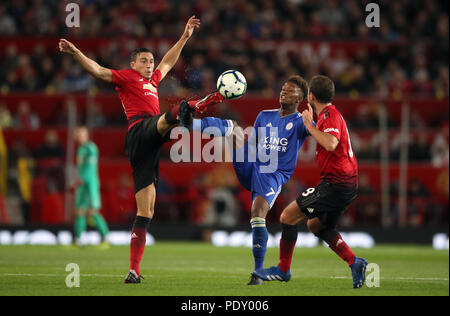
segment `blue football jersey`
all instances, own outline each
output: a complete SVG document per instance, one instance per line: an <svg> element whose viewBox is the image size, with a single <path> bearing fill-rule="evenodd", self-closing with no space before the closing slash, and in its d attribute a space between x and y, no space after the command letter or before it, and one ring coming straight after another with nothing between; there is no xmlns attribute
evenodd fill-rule
<svg viewBox="0 0 450 316"><path fill-rule="evenodd" d="M298 157L298 152L305 140L310 135L304 124L300 113L299 112L283 117L280 114L280 109L275 110L266 110L259 113L254 124L253 132L249 138L248 142L241 152L245 152L245 156L244 161L238 161L238 154L234 159L233 164L239 180L244 187L252 192L253 199L258 195L264 196L271 208L282 187L289 179L295 170Z"/></svg>
<svg viewBox="0 0 450 316"><path fill-rule="evenodd" d="M255 134L254 136L257 143L258 150L256 154L256 163L260 168L263 173L272 171L275 172L282 172L288 179L295 170L299 151L306 138L310 135L305 126L299 112L283 117L280 114L280 109L276 110L267 110L260 112L255 122L254 127ZM261 168L264 166L268 167L272 164L272 168ZM273 159L276 161L271 161Z"/></svg>

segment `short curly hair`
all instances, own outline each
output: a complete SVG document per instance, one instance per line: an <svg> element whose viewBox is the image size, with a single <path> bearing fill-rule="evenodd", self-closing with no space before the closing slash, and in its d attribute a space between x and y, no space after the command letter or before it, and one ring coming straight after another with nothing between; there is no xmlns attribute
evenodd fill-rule
<svg viewBox="0 0 450 316"><path fill-rule="evenodd" d="M307 97L308 91L308 84L306 80L302 77L298 75L291 75L287 80L287 82L292 83L296 85L300 88L303 93L303 99Z"/></svg>

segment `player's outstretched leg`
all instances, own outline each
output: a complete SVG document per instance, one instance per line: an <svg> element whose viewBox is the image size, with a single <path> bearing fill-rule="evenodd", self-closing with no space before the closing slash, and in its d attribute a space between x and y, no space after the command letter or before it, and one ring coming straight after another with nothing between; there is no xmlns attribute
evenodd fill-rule
<svg viewBox="0 0 450 316"><path fill-rule="evenodd" d="M184 100L180 103L178 115L179 119L179 125L186 128L189 130L193 129L192 128L193 122L193 112L187 101Z"/></svg>
<svg viewBox="0 0 450 316"><path fill-rule="evenodd" d="M190 130L192 129L193 115L194 112L202 113L206 111L207 107L211 105L223 102L224 98L219 92L214 92L199 100L193 100L189 101L183 100L179 105L174 107L166 113L165 118L168 124L174 124L179 123L180 126L187 128Z"/></svg>
<svg viewBox="0 0 450 316"><path fill-rule="evenodd" d="M235 123L231 120L223 120L218 118L212 117L208 117L201 119L194 119L192 123L192 130L204 133L218 137L222 137L229 136L232 134Z"/></svg>
<svg viewBox="0 0 450 316"><path fill-rule="evenodd" d="M211 93L203 98L199 100L194 100L188 101L188 103L192 110L196 112L201 113L205 112L208 106L219 103L223 102L225 98L217 91Z"/></svg>

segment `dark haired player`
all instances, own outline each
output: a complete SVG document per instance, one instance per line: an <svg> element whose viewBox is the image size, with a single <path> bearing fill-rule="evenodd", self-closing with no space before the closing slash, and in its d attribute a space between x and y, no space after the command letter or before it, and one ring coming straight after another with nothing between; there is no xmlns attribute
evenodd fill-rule
<svg viewBox="0 0 450 316"><path fill-rule="evenodd" d="M268 236L265 220L267 214L272 207L284 184L289 180L295 169L297 163L298 151L309 134L297 109L304 100L307 94L308 88L307 82L300 76L291 76L284 84L280 93L280 108L272 110L267 110L260 112L255 121L252 134L243 147L239 148L236 139L244 139L242 128L234 122L211 117L193 121L193 130L206 133L214 127L221 132L217 136L233 136L234 159L233 163L236 174L240 182L251 194L252 198L251 217L252 237L254 265L254 271L262 269L267 248ZM263 172L267 164L261 156L260 148L266 154L273 154L276 161L272 171ZM253 274L248 285L259 285L264 282ZM239 150L242 154L243 159L237 160ZM252 152L256 154L254 159L249 159Z"/></svg>
<svg viewBox="0 0 450 316"><path fill-rule="evenodd" d="M170 130L179 124L192 120L192 111L201 111L211 103L218 103L224 99L217 93L213 93L199 101L183 101L164 114L160 114L158 91L158 84L176 64L183 48L193 33L194 29L200 27L200 21L193 16L188 20L184 32L179 40L165 55L156 69L154 70L155 62L153 54L145 48L135 50L131 55L130 68L119 71L105 68L87 57L69 41L62 38L59 42L59 48L61 52L71 54L84 69L96 78L115 85L124 109L129 124L125 142L125 150L132 166L137 206L137 215L132 230L130 248L130 269L124 283L140 283L141 278L139 265L145 248L147 229L154 212L161 146L170 139Z"/></svg>
<svg viewBox="0 0 450 316"><path fill-rule="evenodd" d="M354 288L361 288L365 281L366 260L356 257L337 231L336 226L340 217L357 196L358 178L358 170L356 158L353 152L346 123L342 116L332 103L335 90L333 81L326 76L314 76L309 83L308 103L308 109L302 112L302 119L307 129L317 142L317 160L320 171L321 181L316 188L309 188L305 191L293 202L285 208L280 218L282 226L282 237L280 241L280 261L278 266L259 270L255 272L256 276L267 281L289 281L291 277L290 267L293 253L297 238L297 223L305 221L309 230L316 236L326 242L332 250L348 264L352 273ZM317 127L313 123L313 110L318 116Z"/></svg>

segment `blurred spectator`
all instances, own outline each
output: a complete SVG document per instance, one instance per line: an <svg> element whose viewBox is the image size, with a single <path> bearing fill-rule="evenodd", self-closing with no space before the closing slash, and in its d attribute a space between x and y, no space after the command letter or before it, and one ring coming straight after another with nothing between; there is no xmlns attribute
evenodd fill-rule
<svg viewBox="0 0 450 316"><path fill-rule="evenodd" d="M439 75L435 82L434 88L435 90L435 94L438 99L448 98L449 96L449 72L448 67L442 66L439 69Z"/></svg>
<svg viewBox="0 0 450 316"><path fill-rule="evenodd" d="M47 192L51 193L62 192L65 187L65 181L64 162L65 150L59 141L59 137L56 131L51 130L46 133L44 142L38 149L35 154L36 159L38 160L38 166L39 174L45 176L47 185Z"/></svg>
<svg viewBox="0 0 450 316"><path fill-rule="evenodd" d="M0 4L0 35L5 36L9 36L14 35L17 31L15 22L13 18L7 13L6 8L4 4Z"/></svg>
<svg viewBox="0 0 450 316"><path fill-rule="evenodd" d="M13 119L10 112L6 106L4 104L0 103L0 129L3 128L9 128L13 126Z"/></svg>
<svg viewBox="0 0 450 316"><path fill-rule="evenodd" d="M376 191L371 184L370 179L368 174L364 172L360 172L359 177L358 197L355 203L355 212L353 220L358 223L371 224L379 225L381 222L381 213L379 205L379 199Z"/></svg>
<svg viewBox="0 0 450 316"><path fill-rule="evenodd" d="M357 113L352 119L350 119L349 125L350 125L352 129L377 129L379 126L379 122L378 113L374 113L368 105L364 104L358 106Z"/></svg>
<svg viewBox="0 0 450 316"><path fill-rule="evenodd" d="M88 102L88 110L87 117L86 122L87 120L87 125L91 128L103 127L107 125L108 123L106 118L102 111L100 105L94 102Z"/></svg>
<svg viewBox="0 0 450 316"><path fill-rule="evenodd" d="M190 89L197 90L202 90L203 77L205 72L205 64L204 57L201 55L195 55L192 60L192 62L189 70L187 70L187 79L189 86Z"/></svg>
<svg viewBox="0 0 450 316"><path fill-rule="evenodd" d="M65 154L65 151L63 146L61 145L57 131L51 130L45 134L45 138L44 143L40 146L36 152L36 157L40 159L45 158L64 158Z"/></svg>
<svg viewBox="0 0 450 316"><path fill-rule="evenodd" d="M410 198L423 197L427 197L429 196L429 192L425 185L417 178L413 178L410 182L408 188L408 197Z"/></svg>
<svg viewBox="0 0 450 316"><path fill-rule="evenodd" d="M17 196L20 201L20 207L24 223L29 222L29 213L31 198L31 180L34 173L34 161L31 152L27 147L22 139L19 138L14 140L14 141L8 152L8 172L7 176L8 186L8 195Z"/></svg>
<svg viewBox="0 0 450 316"><path fill-rule="evenodd" d="M414 226L418 226L423 224L424 219L427 207L429 203L429 199L430 195L428 190L425 185L417 178L413 178L410 182L408 186L408 199L407 220L409 225Z"/></svg>
<svg viewBox="0 0 450 316"><path fill-rule="evenodd" d="M432 143L431 148L431 161L434 167L438 167L449 166L449 127L448 122L442 125L440 132L435 138Z"/></svg>
<svg viewBox="0 0 450 316"><path fill-rule="evenodd" d="M15 126L22 129L35 129L39 128L40 124L40 121L39 116L32 112L30 108L30 104L26 101L21 101L18 107L17 114L16 112L15 119Z"/></svg>
<svg viewBox="0 0 450 316"><path fill-rule="evenodd" d="M409 145L408 154L409 152L409 160L412 162L428 162L428 164L431 160L431 149L429 144L428 137L426 133L419 133L413 143Z"/></svg>
<svg viewBox="0 0 450 316"><path fill-rule="evenodd" d="M207 196L209 201L208 206L204 214L203 223L208 225L231 226L236 225L239 219L239 215L240 209L237 203L236 197L235 197L239 189L237 179L233 170L228 165L220 165L208 173L206 181L208 185L208 191Z"/></svg>
<svg viewBox="0 0 450 316"><path fill-rule="evenodd" d="M71 97L68 97L63 101L62 108L57 109L57 110L52 119L53 124L64 127L68 126L69 122L69 113L72 112L74 116L75 114L76 116L76 125L81 125L83 115L82 114L77 106L77 103L75 99Z"/></svg>
<svg viewBox="0 0 450 316"><path fill-rule="evenodd" d="M361 161L374 161L380 158L380 154L378 148L375 144L374 140L364 139L360 138L357 133L352 133L351 135L352 147L358 160ZM376 140L377 137L372 137Z"/></svg>
<svg viewBox="0 0 450 316"><path fill-rule="evenodd" d="M379 111L386 97L397 99L421 97L441 99L448 98L448 2L418 0L412 3L407 0L382 2L382 27L370 29L364 25L364 4L357 0L334 1L288 0L278 1L262 0L244 1L238 0L210 2L205 0L175 1L154 0L150 1L81 1L82 26L69 30L57 16L66 16L63 2L54 0L16 1L7 0L0 3L0 36L13 36L0 53L0 83L2 93L19 91L74 92L96 89L113 93L113 86L94 80L73 61L72 57L63 55L44 41L40 44L39 38L55 39L70 35L76 42L82 39L94 43L85 53L103 66L116 69L129 67L129 52L139 45L154 51L156 63L179 36L188 17L194 13L202 19L202 26L190 41L175 67L161 84L160 93L176 98L188 94L198 95L214 90L217 76L227 69L239 69L247 77L248 91L262 97L277 97L283 80L290 74L297 73L308 79L320 72L335 79L337 93L356 98L364 94L375 101L357 107L355 116L349 119L353 149L359 161L374 161L380 157L380 146L383 141L377 131L379 126ZM175 193L177 210L171 209L164 199L158 201L168 212L156 214L167 219L184 219L188 217L194 222L231 223L228 214L232 205L236 221L248 221L251 204L250 194L227 178L230 174L213 172L199 177L188 191L179 193L173 188L162 186L170 194ZM437 135L426 130L448 120L448 114L436 115L436 122L431 122L413 110L411 114L411 136L408 140L410 162L433 162L433 166L444 167L449 165L448 122ZM380 207L370 199L378 197L366 173L360 174L360 197L356 205L356 216L363 222L380 223ZM427 208L414 201L409 210L414 225L424 222L423 210L427 209L426 222L435 221L443 211L430 204ZM15 125L22 128L36 128L40 126L39 117L30 112L30 105L24 101L14 117ZM395 136L400 125L392 120L397 118L398 109L388 108L388 126L397 128L389 133L393 162L399 158L400 143L407 141ZM70 107L78 108L75 99L67 98L48 121L67 127ZM94 103L86 120L92 127L101 127L111 123ZM64 149L58 141L56 146L44 144L36 153L37 157L64 157ZM239 113L234 112L231 104L223 103L213 109L215 115L240 121ZM133 208L124 197L133 190L126 178L121 176L118 191L124 210ZM302 185L293 181L282 191L279 200L288 199ZM45 172L53 190L58 187L64 175L60 168L57 178ZM417 183L411 182L409 193L421 199L424 192ZM0 127L9 124L7 109L0 107ZM22 45L21 40L27 37L38 39L31 45ZM125 121L121 112L114 121L122 126ZM39 159L41 170L48 171L50 165ZM77 125L86 118L78 109ZM396 195L399 189L393 183L392 190ZM268 215L276 219L275 211Z"/></svg>
<svg viewBox="0 0 450 316"><path fill-rule="evenodd" d="M206 213L204 224L210 225L225 226L236 226L238 218L237 206L235 198L233 192L229 188L225 187L219 187L219 188L212 190L209 196L210 200L210 205Z"/></svg>
<svg viewBox="0 0 450 316"><path fill-rule="evenodd" d="M2 82L6 81L8 75L11 71L12 70L16 68L18 64L18 52L17 47L13 44L9 44L6 46L5 53L3 59L0 64L0 79Z"/></svg>
<svg viewBox="0 0 450 316"><path fill-rule="evenodd" d="M361 172L359 175L359 182L358 191L358 195L371 196L372 196L376 194L376 191L371 184L370 179L368 174L364 172Z"/></svg>
<svg viewBox="0 0 450 316"><path fill-rule="evenodd" d="M317 73L322 73L334 79L340 93L349 93L353 96L368 93L380 96L388 91L393 96L400 99L407 93L441 97L448 94L448 34L448 3L420 0L411 5L406 0L383 2L383 11L391 13L382 16L382 27L369 29L364 25L364 4L357 0L339 1L279 1L275 3L266 0L242 1L220 1L211 5L202 0L194 0L183 3L154 1L150 4L135 0L125 2L113 1L86 1L82 3L82 27L69 30L53 16L65 16L64 7L57 1L35 1L29 6L23 1L8 0L0 6L0 31L2 35L40 36L57 37L69 35L80 38L110 38L110 44L100 45L85 53L106 67L119 68L127 67L129 52L137 45L135 39L144 39L151 33L151 39L176 39L182 31L185 20L192 14L201 12L202 25L182 55L188 62L181 60L171 75L175 79L169 89L177 94L187 88L200 91L208 90L220 73L229 68L242 69L249 82L249 92L254 91L267 95L277 94L279 89L274 83L281 81L288 73L299 73L308 78ZM10 44L1 62L0 80L12 90L38 90L54 86L61 91L85 91L94 83L92 79L66 56L37 47L33 50L31 63ZM309 47L308 40L324 40L337 39L358 44L353 48L339 48L331 50L325 46L317 51ZM160 60L169 44L164 40L154 47L152 41L140 43L153 50L156 59ZM110 86L100 82L95 82L100 89L111 90ZM361 43L373 42L375 47L364 47ZM409 8L405 14L403 7ZM396 45L386 45L387 41Z"/></svg>
<svg viewBox="0 0 450 316"><path fill-rule="evenodd" d="M232 109L228 103L226 102L222 102L224 103L217 104L215 107L216 112L214 116L218 117L218 118L236 121L238 124L242 121L241 120L239 113Z"/></svg>
<svg viewBox="0 0 450 316"><path fill-rule="evenodd" d="M134 188L132 178L128 174L122 173L119 178L119 186L113 194L117 195L118 200L118 204L120 207L120 216L119 223L131 223L134 219L136 212L136 202L134 198Z"/></svg>
<svg viewBox="0 0 450 316"><path fill-rule="evenodd" d="M188 220L192 223L202 223L205 219L209 206L209 201L207 197L208 191L210 185L208 177L203 173L201 173L196 176L192 182L192 185L189 186L185 194L185 198L186 202L190 205L189 213L190 215Z"/></svg>

